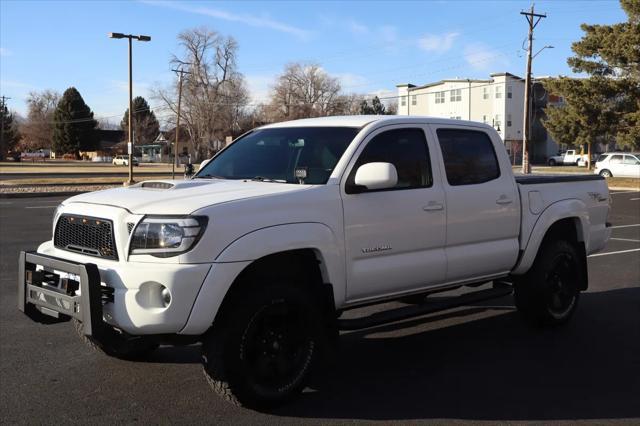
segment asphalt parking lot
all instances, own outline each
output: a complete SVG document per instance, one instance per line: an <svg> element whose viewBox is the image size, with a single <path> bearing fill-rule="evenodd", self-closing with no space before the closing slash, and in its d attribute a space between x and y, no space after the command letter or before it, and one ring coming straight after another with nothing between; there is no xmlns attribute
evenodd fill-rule
<svg viewBox="0 0 640 426"><path fill-rule="evenodd" d="M535 330L521 322L509 298L364 331L343 334L337 362L300 399L269 414L232 407L210 392L201 371L198 347L161 347L146 361L131 362L110 358L83 346L69 323L44 326L28 320L16 308L17 255L20 250L32 249L51 236L51 215L60 198L0 199L0 423L199 423L325 423L329 421L432 421L438 423L457 421L558 421L591 420L600 424L609 421L640 422L640 192L613 192L613 237L604 251L589 258L590 289L581 296L580 305L571 323L557 330Z"/></svg>

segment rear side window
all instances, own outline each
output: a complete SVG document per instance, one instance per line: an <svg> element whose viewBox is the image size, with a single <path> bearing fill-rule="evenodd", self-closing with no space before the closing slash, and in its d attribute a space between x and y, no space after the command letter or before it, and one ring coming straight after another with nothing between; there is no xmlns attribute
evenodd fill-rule
<svg viewBox="0 0 640 426"><path fill-rule="evenodd" d="M611 164L621 164L623 161L623 155L614 155L610 157L609 162Z"/></svg>
<svg viewBox="0 0 640 426"><path fill-rule="evenodd" d="M608 156L608 154L604 154L600 155L596 161L597 162L601 162L605 161Z"/></svg>
<svg viewBox="0 0 640 426"><path fill-rule="evenodd" d="M432 186L432 177L428 150L424 132L420 129L397 129L387 131L379 134L370 141L360 155L347 181L347 194L352 192L348 189L355 185L355 175L359 166L373 162L386 162L394 165L398 175L398 184L392 189L409 189Z"/></svg>
<svg viewBox="0 0 640 426"><path fill-rule="evenodd" d="M486 133L479 131L455 129L438 129L437 134L443 157L448 184L452 186L479 184L493 180L500 176L500 170L492 142Z"/></svg>

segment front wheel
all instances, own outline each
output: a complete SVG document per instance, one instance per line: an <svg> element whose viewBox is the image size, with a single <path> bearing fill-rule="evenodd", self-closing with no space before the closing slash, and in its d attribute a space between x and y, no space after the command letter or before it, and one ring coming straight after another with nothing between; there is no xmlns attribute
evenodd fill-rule
<svg viewBox="0 0 640 426"><path fill-rule="evenodd" d="M235 303L205 337L203 344L203 367L206 379L213 389L223 398L235 404L255 408L268 408L276 406L297 395L304 387L312 367L317 362L322 332L322 315L301 286L279 284L254 287Z"/></svg>
<svg viewBox="0 0 640 426"><path fill-rule="evenodd" d="M599 175L606 178L612 177L612 173L609 170L605 169L600 171Z"/></svg>
<svg viewBox="0 0 640 426"><path fill-rule="evenodd" d="M565 241L552 241L541 246L540 251L532 267L525 275L514 280L514 295L516 307L526 320L537 325L554 326L564 323L571 317L577 306L579 298L579 292L584 280L580 258L575 246Z"/></svg>
<svg viewBox="0 0 640 426"><path fill-rule="evenodd" d="M551 166L555 166L557 164L556 160L552 159L551 159L548 161L548 165Z"/></svg>

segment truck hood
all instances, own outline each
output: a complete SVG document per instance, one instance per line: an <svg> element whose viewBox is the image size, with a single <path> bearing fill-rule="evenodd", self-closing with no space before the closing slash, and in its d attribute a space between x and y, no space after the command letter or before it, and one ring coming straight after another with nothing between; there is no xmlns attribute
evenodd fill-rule
<svg viewBox="0 0 640 426"><path fill-rule="evenodd" d="M242 180L197 179L193 180L165 180L147 181L128 187L117 188L87 193L72 197L65 201L65 205L72 203L86 203L111 206L123 208L135 214L188 214L207 206L250 198L302 191L312 187L307 185L290 184Z"/></svg>

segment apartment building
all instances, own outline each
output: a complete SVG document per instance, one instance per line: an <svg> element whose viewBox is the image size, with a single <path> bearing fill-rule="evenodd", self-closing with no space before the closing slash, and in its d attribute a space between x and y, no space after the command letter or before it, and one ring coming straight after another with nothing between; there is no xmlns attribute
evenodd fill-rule
<svg viewBox="0 0 640 426"><path fill-rule="evenodd" d="M411 84L397 84L398 96L398 115L422 115L476 121L491 125L498 131L515 164L521 160L523 129L524 89L524 79L507 72L491 74L489 79L448 79L419 86ZM542 98L535 102L532 112L533 161L544 162L546 158L557 153L558 147L540 124L540 118L544 116L542 109L546 104L546 94L540 82L534 82L535 92L539 98L543 92Z"/></svg>

